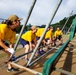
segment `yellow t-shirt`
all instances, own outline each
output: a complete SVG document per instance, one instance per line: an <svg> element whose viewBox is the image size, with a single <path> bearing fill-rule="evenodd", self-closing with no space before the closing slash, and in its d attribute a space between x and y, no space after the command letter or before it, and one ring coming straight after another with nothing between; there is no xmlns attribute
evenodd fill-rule
<svg viewBox="0 0 76 75"><path fill-rule="evenodd" d="M52 38L53 33L52 32L51 30L50 30L46 32L45 39L49 39Z"/></svg>
<svg viewBox="0 0 76 75"><path fill-rule="evenodd" d="M57 31L59 30L55 31L55 32L54 36L57 37L60 35L62 35L62 31L61 30Z"/></svg>
<svg viewBox="0 0 76 75"><path fill-rule="evenodd" d="M16 33L17 32L13 31L9 28L8 27L6 24L0 24L0 39L2 39L4 41L9 41L13 44L15 39Z"/></svg>
<svg viewBox="0 0 76 75"><path fill-rule="evenodd" d="M36 39L36 35L32 33L31 29L30 31L28 31L21 36L21 38L29 42L37 40Z"/></svg>
<svg viewBox="0 0 76 75"><path fill-rule="evenodd" d="M38 28L37 33L36 31L36 36L39 37L41 37L43 32L44 32L44 28Z"/></svg>

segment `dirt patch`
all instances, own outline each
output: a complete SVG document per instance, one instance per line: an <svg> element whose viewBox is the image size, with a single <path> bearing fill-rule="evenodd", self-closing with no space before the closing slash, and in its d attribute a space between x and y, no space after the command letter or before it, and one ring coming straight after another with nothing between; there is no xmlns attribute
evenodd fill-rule
<svg viewBox="0 0 76 75"><path fill-rule="evenodd" d="M73 51L74 50L74 48L71 49L67 47L62 55L56 66L57 68L63 69L73 73L72 72L76 74L76 51ZM42 70L44 65L44 63L48 58L51 57L56 50L54 50L54 52L51 52L46 56L40 59L38 62L35 63L34 65L31 66L30 68L33 70L37 71L42 73ZM26 71L21 69L19 69L19 72L7 72L7 67L4 68L2 69L0 69L0 75L35 75ZM26 61L23 59L16 63L24 66L26 66ZM66 75L56 71L53 71L51 75ZM19 56L19 55L24 53L24 50L22 49L20 51L16 52L16 55L15 56ZM0 63L3 62L6 59L6 57L0 58ZM75 46L76 45L76 40L71 41L71 43L73 43L73 46ZM64 39L66 41L68 38L65 39L65 38ZM72 51L72 52L71 52Z"/></svg>

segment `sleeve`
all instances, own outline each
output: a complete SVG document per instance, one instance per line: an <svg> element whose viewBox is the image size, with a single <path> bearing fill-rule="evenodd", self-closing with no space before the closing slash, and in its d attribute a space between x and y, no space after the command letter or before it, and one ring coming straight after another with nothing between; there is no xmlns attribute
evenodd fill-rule
<svg viewBox="0 0 76 75"><path fill-rule="evenodd" d="M32 40L32 33L30 33L28 39L29 42L33 41Z"/></svg>
<svg viewBox="0 0 76 75"><path fill-rule="evenodd" d="M50 34L50 38L52 38L52 31Z"/></svg>
<svg viewBox="0 0 76 75"><path fill-rule="evenodd" d="M34 42L36 42L36 35L34 35Z"/></svg>
<svg viewBox="0 0 76 75"><path fill-rule="evenodd" d="M39 28L36 33L36 36L39 37Z"/></svg>
<svg viewBox="0 0 76 75"><path fill-rule="evenodd" d="M55 38L56 36L56 31L54 34Z"/></svg>
<svg viewBox="0 0 76 75"><path fill-rule="evenodd" d="M63 34L61 30L60 36L61 35Z"/></svg>
<svg viewBox="0 0 76 75"><path fill-rule="evenodd" d="M5 29L0 29L0 39L4 40L5 33Z"/></svg>

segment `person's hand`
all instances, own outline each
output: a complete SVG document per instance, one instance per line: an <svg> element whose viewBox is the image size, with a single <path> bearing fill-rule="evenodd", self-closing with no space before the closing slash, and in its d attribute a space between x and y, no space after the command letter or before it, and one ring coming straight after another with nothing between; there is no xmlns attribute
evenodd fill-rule
<svg viewBox="0 0 76 75"><path fill-rule="evenodd" d="M15 50L13 48L9 48L6 50L12 54L12 55L15 54Z"/></svg>

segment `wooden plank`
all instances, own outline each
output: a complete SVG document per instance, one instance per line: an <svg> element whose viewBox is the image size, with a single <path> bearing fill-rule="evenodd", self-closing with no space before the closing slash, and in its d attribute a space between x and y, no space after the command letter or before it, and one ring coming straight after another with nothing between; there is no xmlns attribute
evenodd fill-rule
<svg viewBox="0 0 76 75"><path fill-rule="evenodd" d="M33 74L38 75L42 75L42 74L38 72L25 67L17 64L13 62L11 62L11 65L15 66L19 68L27 71Z"/></svg>

